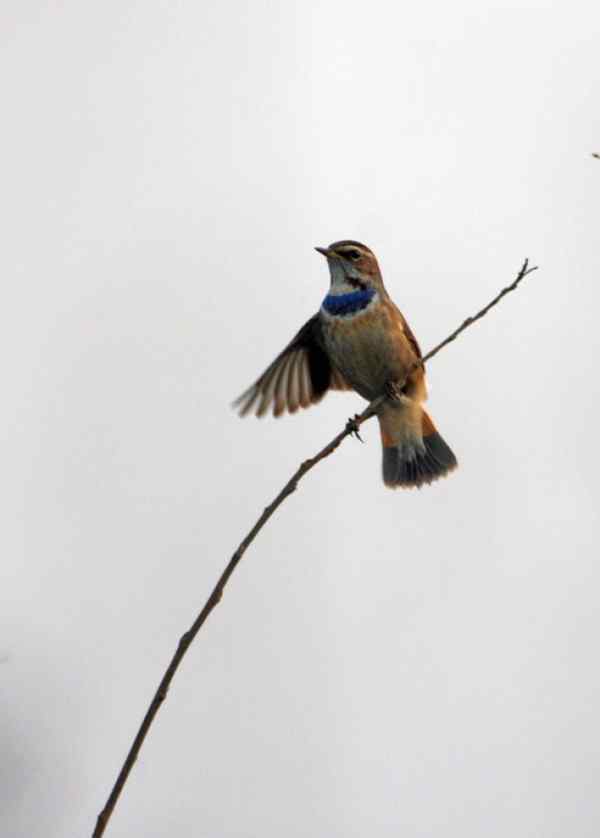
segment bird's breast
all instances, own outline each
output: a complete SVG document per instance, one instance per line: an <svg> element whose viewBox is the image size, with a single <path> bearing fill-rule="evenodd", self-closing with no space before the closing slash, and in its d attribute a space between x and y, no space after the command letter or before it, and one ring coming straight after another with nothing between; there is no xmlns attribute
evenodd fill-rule
<svg viewBox="0 0 600 838"><path fill-rule="evenodd" d="M415 357L404 334L402 323L395 308L381 301L376 294L365 307L350 315L328 313L324 303L321 309L324 342L331 361L341 372L350 385L366 399L371 400L381 394L387 382L403 378Z"/></svg>

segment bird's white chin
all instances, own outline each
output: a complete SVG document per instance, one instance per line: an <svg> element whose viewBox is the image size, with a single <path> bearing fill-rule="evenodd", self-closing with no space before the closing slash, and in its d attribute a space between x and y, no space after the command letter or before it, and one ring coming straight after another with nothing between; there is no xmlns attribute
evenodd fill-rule
<svg viewBox="0 0 600 838"><path fill-rule="evenodd" d="M339 259L328 259L331 279L330 291L330 295L334 296L351 293L357 290L356 284L352 284Z"/></svg>

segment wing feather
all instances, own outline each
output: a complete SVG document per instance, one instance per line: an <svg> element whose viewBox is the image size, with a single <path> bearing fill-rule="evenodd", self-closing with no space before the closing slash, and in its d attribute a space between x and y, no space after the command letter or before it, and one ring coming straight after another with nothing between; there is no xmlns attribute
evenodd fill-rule
<svg viewBox="0 0 600 838"><path fill-rule="evenodd" d="M275 401L273 411L274 416L278 417L285 411L287 404L287 383L288 371L291 359L290 355L284 357L279 365L279 370L276 383L275 392Z"/></svg>
<svg viewBox="0 0 600 838"><path fill-rule="evenodd" d="M298 364L298 354L294 353L291 359L288 377L287 399L289 412L293 413L297 411L299 404L299 387L297 370Z"/></svg>
<svg viewBox="0 0 600 838"><path fill-rule="evenodd" d="M310 406L312 393L309 377L308 361L304 353L299 362L298 369L300 388L300 403L301 407L306 408Z"/></svg>
<svg viewBox="0 0 600 838"><path fill-rule="evenodd" d="M261 387L262 396L256 412L258 416L263 416L267 411L273 399L275 391L275 386L279 371L277 366L273 366L265 375L265 381L262 388Z"/></svg>

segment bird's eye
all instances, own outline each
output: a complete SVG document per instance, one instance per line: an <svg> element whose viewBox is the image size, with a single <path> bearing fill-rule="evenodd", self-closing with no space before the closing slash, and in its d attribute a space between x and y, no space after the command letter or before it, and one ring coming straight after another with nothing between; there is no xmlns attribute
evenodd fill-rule
<svg viewBox="0 0 600 838"><path fill-rule="evenodd" d="M347 251L346 252L346 257L354 261L358 260L361 256L361 255L360 251L359 251L355 249Z"/></svg>

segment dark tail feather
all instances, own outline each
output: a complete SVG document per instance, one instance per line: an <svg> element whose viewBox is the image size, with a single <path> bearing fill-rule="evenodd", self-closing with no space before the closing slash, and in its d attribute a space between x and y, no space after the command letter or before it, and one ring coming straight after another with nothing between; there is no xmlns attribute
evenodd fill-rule
<svg viewBox="0 0 600 838"><path fill-rule="evenodd" d="M400 487L420 487L425 484L429 484L446 475L457 467L457 461L455 455L441 436L436 430L432 430L427 436L423 436L421 440L404 441L395 447L383 447L383 479L386 485L393 488Z"/></svg>

